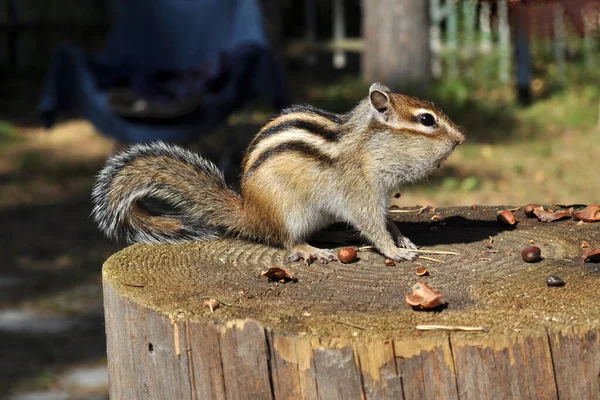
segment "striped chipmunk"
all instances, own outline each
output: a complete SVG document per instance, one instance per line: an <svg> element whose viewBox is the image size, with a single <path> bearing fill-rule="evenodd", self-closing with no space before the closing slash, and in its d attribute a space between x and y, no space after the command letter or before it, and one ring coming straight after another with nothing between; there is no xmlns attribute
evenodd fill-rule
<svg viewBox="0 0 600 400"><path fill-rule="evenodd" d="M227 186L223 175L214 164L184 149L160 142L134 145L110 158L98 175L92 194L93 216L100 228L108 237L129 242L170 243L185 241L203 241L224 237L238 237L284 247L290 252L289 261L326 262L338 260L330 250L320 249L307 244L308 237L330 224L340 222L351 224L386 257L398 261L416 259L416 253L405 251L417 247L399 231L388 215L389 200L399 185L421 179L436 169L465 138L458 127L438 108L430 102L394 92L382 84L376 83L370 87L368 96L346 114L335 114L309 106L295 106L285 110L265 125L252 140L244 156L241 177L241 194Z"/></svg>

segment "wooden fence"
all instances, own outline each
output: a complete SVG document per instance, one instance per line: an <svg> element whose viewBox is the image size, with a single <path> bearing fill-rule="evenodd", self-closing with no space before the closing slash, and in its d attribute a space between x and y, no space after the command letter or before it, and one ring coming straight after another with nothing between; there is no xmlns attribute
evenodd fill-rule
<svg viewBox="0 0 600 400"><path fill-rule="evenodd" d="M510 35L524 26L528 34L548 43L539 47L551 50L559 72L565 70L568 38L572 35L578 37L577 51L581 52L589 69L597 66L598 38L600 19L600 0L563 0L536 2L531 0L525 5L519 0L430 0L430 39L432 76L438 78L445 74L453 78L461 73L460 60L466 65L471 58L494 55L497 59L495 75L500 82L508 82L512 72L515 38ZM10 71L44 71L55 46L62 42L69 42L91 50L101 49L109 24L108 10L104 0L80 0L76 8L62 6L56 2L41 2L17 0L7 0L5 8L0 10L0 62ZM345 0L304 0L303 37L294 39L287 38L284 42L286 54L292 57L302 57L309 66L315 65L317 52L331 52L333 66L341 70L347 66L346 56L347 52L361 52L364 47L362 37L346 37L348 14ZM331 36L327 39L317 38L319 4L330 2L331 18L330 28ZM270 1L267 6L272 7L286 3ZM25 8L25 3L30 6L39 3L36 9ZM282 16L286 14L278 11L272 15Z"/></svg>

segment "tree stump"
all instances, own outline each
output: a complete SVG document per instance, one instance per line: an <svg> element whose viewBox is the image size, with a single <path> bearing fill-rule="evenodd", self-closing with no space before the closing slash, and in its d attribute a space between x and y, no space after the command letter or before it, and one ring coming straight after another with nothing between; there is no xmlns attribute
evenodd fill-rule
<svg viewBox="0 0 600 400"><path fill-rule="evenodd" d="M368 399L600 399L600 264L581 262L583 240L594 248L600 247L600 224L579 224L571 220L546 223L524 217L522 210L515 213L521 222L515 228L496 221L497 207L438 209L441 219L435 223L430 212L399 214L401 230L423 249L454 250L462 255L432 255L445 263L420 260L387 266L379 253L360 250L358 262L307 265L287 262L285 250L233 239L172 245L133 245L112 256L104 265L103 274L111 399ZM444 292L448 306L435 312L415 311L406 304L404 294L418 280ZM299 278L296 283L269 282L260 274L271 266L282 266ZM486 327L488 332L420 331L414 327L425 324ZM530 264L523 262L520 251L532 242L542 249L542 261ZM546 277L559 274L566 282L565 287L547 287ZM212 312L203 302L214 297L224 304ZM418 277L414 268L425 264L431 275Z"/></svg>

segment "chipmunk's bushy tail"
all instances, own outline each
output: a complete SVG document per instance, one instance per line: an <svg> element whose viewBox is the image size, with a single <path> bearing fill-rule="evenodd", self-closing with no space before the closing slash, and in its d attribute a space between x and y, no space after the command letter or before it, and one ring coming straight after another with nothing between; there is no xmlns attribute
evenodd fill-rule
<svg viewBox="0 0 600 400"><path fill-rule="evenodd" d="M194 240L208 240L237 232L242 225L242 206L240 195L227 185L222 174L214 164L187 150L160 142L150 144L139 144L111 157L98 175L92 193L93 217L102 231L110 238L129 242L160 243L169 243Z"/></svg>

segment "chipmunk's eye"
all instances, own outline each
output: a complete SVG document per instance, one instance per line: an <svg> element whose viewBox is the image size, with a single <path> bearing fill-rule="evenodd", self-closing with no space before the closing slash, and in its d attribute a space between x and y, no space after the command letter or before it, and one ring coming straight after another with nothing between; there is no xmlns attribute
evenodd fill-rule
<svg viewBox="0 0 600 400"><path fill-rule="evenodd" d="M432 114L428 113L424 113L420 115L419 116L419 122L423 125L429 127L434 126L436 122L434 117Z"/></svg>

